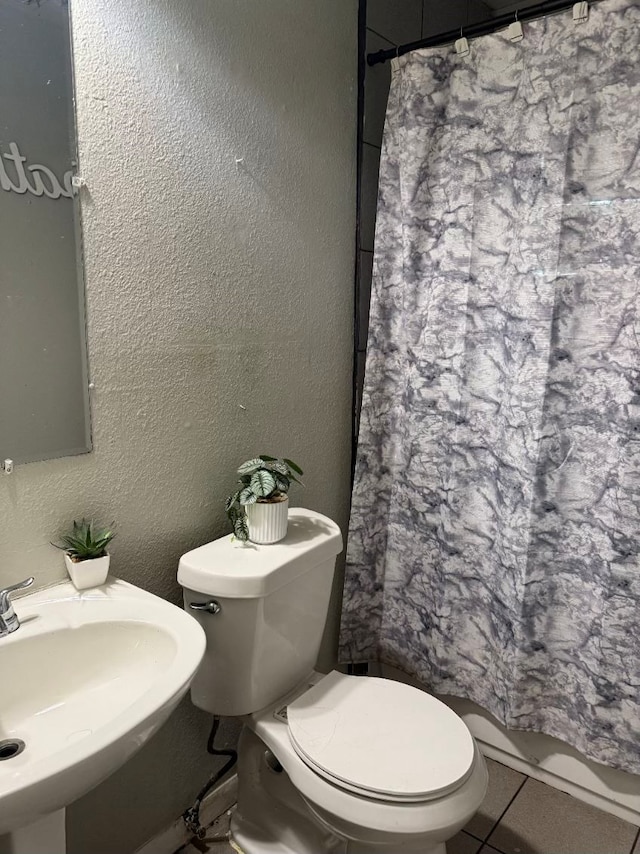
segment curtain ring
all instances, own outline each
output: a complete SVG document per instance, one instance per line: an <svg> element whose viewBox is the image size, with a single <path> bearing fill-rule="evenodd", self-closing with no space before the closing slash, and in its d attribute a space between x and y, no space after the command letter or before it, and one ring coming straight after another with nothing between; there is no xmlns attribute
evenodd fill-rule
<svg viewBox="0 0 640 854"><path fill-rule="evenodd" d="M461 25L460 30L460 37L455 43L454 47L458 56L466 56L470 53L468 41L464 36L463 32L463 28Z"/></svg>

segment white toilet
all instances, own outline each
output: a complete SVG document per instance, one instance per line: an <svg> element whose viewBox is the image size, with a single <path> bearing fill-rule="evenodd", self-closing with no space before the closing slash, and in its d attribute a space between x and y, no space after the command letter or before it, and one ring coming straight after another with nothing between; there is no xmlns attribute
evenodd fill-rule
<svg viewBox="0 0 640 854"><path fill-rule="evenodd" d="M459 831L480 806L486 792L487 776L485 762L464 722L444 704L418 689L390 680L313 672L327 615L336 557L342 549L341 531L330 519L307 509L290 509L287 539L272 545L243 544L226 536L182 556L177 579L183 587L185 607L202 624L207 636L207 650L190 692L195 705L218 716L239 716L246 723L239 743L238 806L231 826L235 846L248 854L401 854L445 854L445 842Z"/></svg>

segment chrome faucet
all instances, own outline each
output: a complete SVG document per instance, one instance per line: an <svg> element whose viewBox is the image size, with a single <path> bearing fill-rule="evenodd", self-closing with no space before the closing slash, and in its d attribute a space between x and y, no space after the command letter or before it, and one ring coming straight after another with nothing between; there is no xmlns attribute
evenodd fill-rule
<svg viewBox="0 0 640 854"><path fill-rule="evenodd" d="M20 624L19 620L15 612L10 598L10 594L18 590L25 589L32 585L34 581L34 577L29 577L23 581L0 590L0 637L3 637L15 631L19 628Z"/></svg>

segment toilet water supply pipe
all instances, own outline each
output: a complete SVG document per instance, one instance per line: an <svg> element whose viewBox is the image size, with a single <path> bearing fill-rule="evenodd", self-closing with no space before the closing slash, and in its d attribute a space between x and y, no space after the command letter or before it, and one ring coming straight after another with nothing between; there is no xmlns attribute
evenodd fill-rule
<svg viewBox="0 0 640 854"><path fill-rule="evenodd" d="M183 819L189 832L199 839L204 839L207 830L200 824L200 808L203 800L216 783L237 763L237 751L233 749L219 749L214 746L214 741L220 725L220 720L219 716L214 716L211 730L207 742L207 752L214 756L228 756L227 760L221 768L213 774L198 794L192 806L183 813Z"/></svg>

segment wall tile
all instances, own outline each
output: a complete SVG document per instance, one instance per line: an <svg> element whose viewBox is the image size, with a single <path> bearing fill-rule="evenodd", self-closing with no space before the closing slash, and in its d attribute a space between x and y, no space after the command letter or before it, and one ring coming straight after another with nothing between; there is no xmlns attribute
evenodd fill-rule
<svg viewBox="0 0 640 854"><path fill-rule="evenodd" d="M366 67L364 103L364 141L377 146L381 146L391 74L390 62ZM371 31L367 31L366 46L366 54L395 47L391 42L379 36Z"/></svg>
<svg viewBox="0 0 640 854"><path fill-rule="evenodd" d="M366 360L366 354L362 352L358 352L356 355L356 393L355 397L357 422L359 422L362 400L362 392L364 383Z"/></svg>
<svg viewBox="0 0 640 854"><path fill-rule="evenodd" d="M359 276L358 326L357 335L357 347L358 351L366 351L368 330L369 309L370 303L373 262L373 252L360 251Z"/></svg>
<svg viewBox="0 0 640 854"><path fill-rule="evenodd" d="M360 249L372 251L374 247L375 226L377 202L378 178L380 155L380 149L369 144L364 144L362 154L361 188L360 193Z"/></svg>
<svg viewBox="0 0 640 854"><path fill-rule="evenodd" d="M380 35L396 44L401 44L421 39L422 0L396 0L392 2L388 0L368 0L367 7L367 27L375 31Z"/></svg>
<svg viewBox="0 0 640 854"><path fill-rule="evenodd" d="M434 36L466 25L488 19L492 17L492 11L480 0L447 0L446 4L438 0L425 0L423 14L422 32L424 37Z"/></svg>

